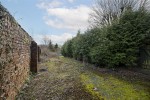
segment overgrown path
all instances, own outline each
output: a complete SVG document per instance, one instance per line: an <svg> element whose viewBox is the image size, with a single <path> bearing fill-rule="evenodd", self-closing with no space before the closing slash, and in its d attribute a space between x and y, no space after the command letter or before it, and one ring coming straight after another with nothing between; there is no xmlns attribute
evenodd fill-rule
<svg viewBox="0 0 150 100"><path fill-rule="evenodd" d="M23 90L22 90L17 98L17 100L104 100L149 100L150 98L150 84L149 86L150 81L148 76L140 73L138 73L119 71L118 71L117 75L116 72L104 69L94 69L91 67L83 66L83 64L77 61L70 59L62 57L58 57L60 58L52 58L48 61L44 63L40 64L40 68L38 74L32 77L31 81L27 82L27 84L25 85Z"/></svg>

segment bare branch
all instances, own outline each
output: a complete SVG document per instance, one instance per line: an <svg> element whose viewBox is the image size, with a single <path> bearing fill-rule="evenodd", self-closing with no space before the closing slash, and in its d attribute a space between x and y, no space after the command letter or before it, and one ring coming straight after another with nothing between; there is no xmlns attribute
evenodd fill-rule
<svg viewBox="0 0 150 100"><path fill-rule="evenodd" d="M93 13L90 14L90 22L93 27L100 27L110 25L112 24L112 21L117 20L120 18L121 14L125 12L126 10L130 10L134 11L138 10L142 8L146 9L146 7L149 8L150 0L94 0L96 1L94 7L91 9L93 9Z"/></svg>

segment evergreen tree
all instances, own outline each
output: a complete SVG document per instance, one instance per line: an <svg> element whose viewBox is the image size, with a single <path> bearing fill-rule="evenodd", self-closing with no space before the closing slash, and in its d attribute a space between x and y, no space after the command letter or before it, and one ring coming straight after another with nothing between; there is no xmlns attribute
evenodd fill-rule
<svg viewBox="0 0 150 100"><path fill-rule="evenodd" d="M50 39L48 46L49 50L53 51L54 48L51 40Z"/></svg>
<svg viewBox="0 0 150 100"><path fill-rule="evenodd" d="M54 47L57 52L58 46L57 42Z"/></svg>
<svg viewBox="0 0 150 100"><path fill-rule="evenodd" d="M150 12L143 8L141 9L133 10L129 7L127 7L123 14L121 14L117 20L113 20L111 21L111 25L103 25L103 27L97 27L87 30L84 34L80 34L80 30L77 32L77 36L68 41L63 45L61 49L62 55L63 55L67 57L73 57L73 58L78 60L87 62L103 67L125 67L123 66L131 67L136 66L140 57L140 48L144 47L145 45L149 44L150 38Z"/></svg>
<svg viewBox="0 0 150 100"><path fill-rule="evenodd" d="M58 48L58 44L56 43L54 47L55 47L56 50Z"/></svg>

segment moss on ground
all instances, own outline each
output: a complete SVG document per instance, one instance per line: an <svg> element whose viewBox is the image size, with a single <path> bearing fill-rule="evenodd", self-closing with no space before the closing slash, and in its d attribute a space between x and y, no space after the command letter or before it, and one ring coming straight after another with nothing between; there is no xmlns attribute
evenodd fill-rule
<svg viewBox="0 0 150 100"><path fill-rule="evenodd" d="M77 67L83 70L80 73L80 78L83 85L84 89L92 95L93 95L94 98L99 98L99 100L150 100L150 96L149 87L143 85L149 84L148 83L144 81L140 81L130 82L123 79L119 78L116 77L111 74L107 73L103 74L101 73L99 74L95 73L87 68L82 66L84 65L81 62L77 61L76 61L72 59L61 57L62 61L68 63L66 62L74 64L74 67ZM132 81L132 78L131 79Z"/></svg>
<svg viewBox="0 0 150 100"><path fill-rule="evenodd" d="M150 98L149 92L144 87L140 86L137 84L134 85L124 81L120 80L116 78L111 75L103 76L105 75L101 76L90 72L85 72L87 73L82 73L80 76L81 80L85 87L85 89L93 95L97 96L101 99L110 100L149 100ZM138 87L136 86L140 87L139 89L135 87Z"/></svg>
<svg viewBox="0 0 150 100"><path fill-rule="evenodd" d="M89 77L87 75L83 74L81 74L80 78L81 76L81 79L82 83L83 82L85 90L91 94L92 96L97 98L101 100L105 100L104 99L101 95L100 92L98 92L97 90L93 90L96 89L96 88L92 82L90 82Z"/></svg>
<svg viewBox="0 0 150 100"><path fill-rule="evenodd" d="M122 76L119 78L116 77L110 73L102 73L98 71L96 71L96 69L91 70L90 64L89 67L85 67L81 62L71 59L62 57L56 58L51 58L46 62L40 64L40 69L44 69L48 70L44 72L39 72L30 82L27 87L27 88L24 89L20 95L17 100L37 100L35 99L44 100L150 100L150 92L148 81L140 81L140 78L133 82L130 82L123 79Z"/></svg>

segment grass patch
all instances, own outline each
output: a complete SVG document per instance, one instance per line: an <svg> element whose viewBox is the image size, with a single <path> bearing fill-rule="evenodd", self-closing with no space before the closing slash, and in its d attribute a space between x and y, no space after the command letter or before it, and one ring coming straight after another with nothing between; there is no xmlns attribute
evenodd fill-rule
<svg viewBox="0 0 150 100"><path fill-rule="evenodd" d="M86 72L88 73L84 73L80 75L81 80L83 84L84 85L86 90L94 96L100 97L98 98L101 100L101 99L110 100L150 100L149 92L145 89L140 86L139 87L141 88L136 88L138 85L137 84L133 85L129 83L118 79L110 75L101 76L90 72ZM97 90L94 90L95 89Z"/></svg>
<svg viewBox="0 0 150 100"><path fill-rule="evenodd" d="M83 82L85 90L90 93L93 97L93 98L97 98L101 100L105 100L104 99L101 95L100 92L99 92L93 89L97 88L95 86L89 78L88 75L84 74L81 74L80 77L82 82Z"/></svg>
<svg viewBox="0 0 150 100"><path fill-rule="evenodd" d="M51 100L55 98L53 97L57 97L61 100L61 99L66 100L150 100L150 94L148 80L145 81L138 77L131 78L132 77L124 77L119 74L120 76L121 77L117 77L113 74L101 69L97 70L95 69L91 69L92 65L86 66L79 61L67 58L61 56L61 57L50 58L45 62L41 64L40 63L41 69L45 69L48 71L44 72L39 72L39 74L34 77L33 75L33 78L27 88L23 90L20 94L19 98L27 100L34 100L38 98L38 99L45 100ZM129 79L129 80L133 79L132 81L125 80L125 79Z"/></svg>

